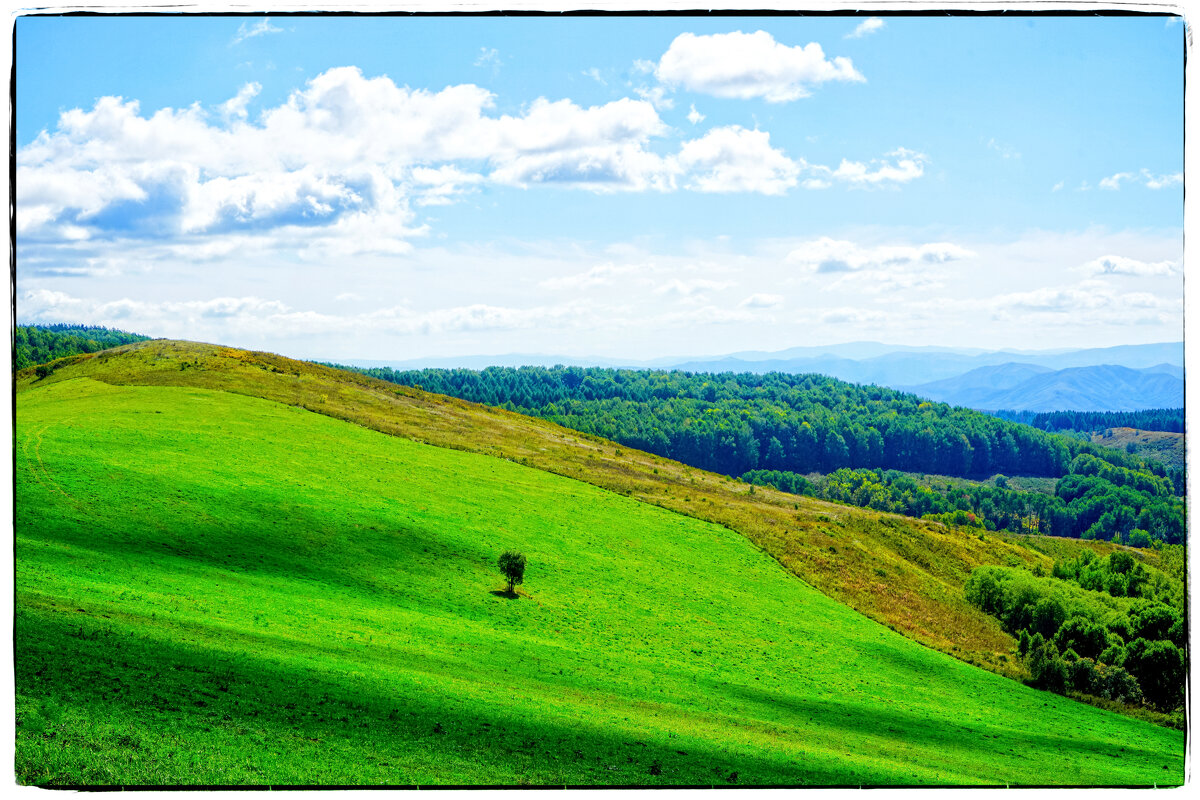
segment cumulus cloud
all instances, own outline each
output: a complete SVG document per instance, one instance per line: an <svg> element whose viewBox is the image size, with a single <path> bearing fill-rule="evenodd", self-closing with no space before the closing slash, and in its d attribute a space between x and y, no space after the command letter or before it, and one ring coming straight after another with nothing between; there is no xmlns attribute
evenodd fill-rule
<svg viewBox="0 0 1200 800"><path fill-rule="evenodd" d="M1107 255L1088 262L1080 267L1081 271L1094 275L1162 276L1177 274L1179 266L1177 262L1173 261L1146 262L1131 258L1113 255Z"/></svg>
<svg viewBox="0 0 1200 800"><path fill-rule="evenodd" d="M705 115L699 113L693 103L687 116L688 121L694 125L698 124L705 119Z"/></svg>
<svg viewBox="0 0 1200 800"><path fill-rule="evenodd" d="M685 142L681 148L678 159L683 170L692 174L687 187L702 192L757 192L769 195L779 195L795 185L802 166L769 144L769 133L733 126L712 129L701 138Z"/></svg>
<svg viewBox="0 0 1200 800"><path fill-rule="evenodd" d="M869 34L874 33L886 26L883 19L875 17L870 17L859 24L854 30L847 34L844 38L861 38Z"/></svg>
<svg viewBox="0 0 1200 800"><path fill-rule="evenodd" d="M191 242L207 236L239 237L238 253L254 242L311 260L360 253L403 254L413 250L412 241L429 233L417 214L424 207L447 205L490 184L518 187L550 186L601 193L687 190L709 193L749 192L781 196L803 180L804 187L898 185L922 175L925 156L902 148L868 163L845 161L836 168L808 164L772 146L768 132L731 126L713 128L665 153L662 144L672 133L651 101L629 97L589 107L566 99L537 98L516 113L496 114L493 94L474 84L450 85L437 92L400 86L387 76L368 77L355 67L336 67L317 75L278 104L253 115L247 110L262 88L248 82L230 99L210 109L198 105L144 112L136 99L100 97L90 109L71 109L17 153L17 229L23 245L63 246L75 242L188 241L199 251L221 245Z"/></svg>
<svg viewBox="0 0 1200 800"><path fill-rule="evenodd" d="M119 234L159 235L251 229L306 228L336 234L339 228L371 229L370 241L407 239L420 232L408 205L439 205L486 180L522 186L543 182L606 191L675 188L672 164L648 149L649 141L668 131L649 102L627 99L585 109L569 101L535 100L522 114L491 116L492 94L472 84L451 86L437 92L399 87L387 77L367 78L353 67L325 71L253 123L246 121L246 105L260 87L248 83L213 116L197 105L142 114L137 100L103 97L89 110L64 111L55 130L45 131L19 152L18 229L28 238L61 239ZM401 245L384 242L383 251L395 252ZM466 166L486 166L484 174Z"/></svg>
<svg viewBox="0 0 1200 800"><path fill-rule="evenodd" d="M841 56L828 60L820 44L813 42L803 46L788 46L776 41L771 34L761 30L753 33L735 32L711 35L679 34L653 69L656 77L664 85L725 98L749 99L760 98L773 103L792 101L810 95L812 86L831 81L861 82L865 80L848 59Z"/></svg>

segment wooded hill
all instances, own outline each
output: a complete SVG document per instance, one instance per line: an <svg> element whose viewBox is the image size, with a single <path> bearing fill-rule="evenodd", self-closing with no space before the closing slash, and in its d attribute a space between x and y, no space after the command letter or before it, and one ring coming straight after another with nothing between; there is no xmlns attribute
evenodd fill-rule
<svg viewBox="0 0 1200 800"><path fill-rule="evenodd" d="M56 359L80 353L92 353L124 344L146 340L151 337L98 326L59 324L16 326L14 332L14 349L13 368L17 369L49 362Z"/></svg>
<svg viewBox="0 0 1200 800"><path fill-rule="evenodd" d="M968 409L920 400L917 396L878 386L862 386L819 375L728 373L719 374L567 367L554 368L524 367L471 370L426 370L399 372L385 368L351 369L387 381L539 416L563 425L722 474L740 475L752 468L824 473L843 468L877 468L960 476L989 476L996 473L1059 477L1068 474L1073 458L1084 452L1116 466L1166 474L1161 466Z"/></svg>

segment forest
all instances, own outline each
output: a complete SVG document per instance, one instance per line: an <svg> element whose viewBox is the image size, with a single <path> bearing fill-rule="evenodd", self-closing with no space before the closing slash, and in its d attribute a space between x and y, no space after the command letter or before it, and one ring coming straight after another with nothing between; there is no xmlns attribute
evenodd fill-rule
<svg viewBox="0 0 1200 800"><path fill-rule="evenodd" d="M1006 476L995 476L995 486L936 480L926 485L907 473L897 471L840 469L825 475L801 475L785 471L753 470L740 477L748 483L771 486L781 491L952 524L1014 532L1111 541L1137 547L1149 547L1155 542L1180 545L1186 541L1186 506L1169 481L1151 474L1115 467L1083 453L1071 463L1071 473L1056 481L1054 494L1010 489Z"/></svg>
<svg viewBox="0 0 1200 800"><path fill-rule="evenodd" d="M1069 474L1074 458L1085 453L1113 466L1167 477L1165 468L1127 454L963 408L924 401L914 395L874 385L862 386L815 374L721 374L569 367L490 368L480 371L462 369L397 371L386 368L353 369L377 378L548 419L559 424L712 471L737 476L756 469L827 473L843 468L896 470L957 476L1032 475L1057 478Z"/></svg>
<svg viewBox="0 0 1200 800"><path fill-rule="evenodd" d="M91 353L125 344L146 340L150 337L104 327L61 324L53 324L41 326L16 326L14 332L14 352L13 369L18 370L33 365L42 364L67 356L82 353Z"/></svg>
<svg viewBox="0 0 1200 800"><path fill-rule="evenodd" d="M1162 712L1173 712L1183 704L1187 645L1186 594L1180 581L1136 560L1128 552L1116 551L1102 558L1089 551L1070 561L1055 563L1052 576L1037 575L1018 568L988 566L974 569L965 587L967 599L982 610L996 617L1007 630L1018 637L1018 654L1024 659L1036 686L1064 694L1073 691L1128 704L1144 703Z"/></svg>
<svg viewBox="0 0 1200 800"><path fill-rule="evenodd" d="M1023 423L1039 429L1052 432L1065 431L1092 432L1117 427L1126 427L1142 430L1181 433L1185 432L1185 414L1183 408L1169 408L1116 412L1056 411L1050 412L1015 411L994 411L993 415L1011 421Z"/></svg>

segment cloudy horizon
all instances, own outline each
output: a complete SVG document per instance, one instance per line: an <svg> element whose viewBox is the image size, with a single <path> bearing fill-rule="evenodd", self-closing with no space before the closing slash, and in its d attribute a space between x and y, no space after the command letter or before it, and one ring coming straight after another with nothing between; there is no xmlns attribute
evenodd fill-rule
<svg viewBox="0 0 1200 800"><path fill-rule="evenodd" d="M871 340L900 344L1030 350L1182 340L1182 26L1165 17L975 19L846 16L814 18L335 18L20 18L17 27L17 310L20 323L75 322L267 350L302 358L386 360L516 352L645 359Z"/></svg>

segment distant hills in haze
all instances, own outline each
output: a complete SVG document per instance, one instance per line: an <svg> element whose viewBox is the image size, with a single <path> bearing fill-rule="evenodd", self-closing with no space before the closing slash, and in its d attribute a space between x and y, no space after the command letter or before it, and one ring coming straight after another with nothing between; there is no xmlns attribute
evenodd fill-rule
<svg viewBox="0 0 1200 800"><path fill-rule="evenodd" d="M1154 408L1176 408L1184 405L1183 342L1176 342L1083 349L1057 349L1034 351L899 346L873 342L854 342L834 345L804 346L778 351L748 351L708 357L679 357L642 360L526 354L415 359L403 361L357 360L346 362L361 367L390 367L394 369L453 368L483 369L489 366L586 366L643 369L675 369L693 372L818 373L860 384L875 384L908 391L933 400L985 410L1028 410L1127 411Z"/></svg>
<svg viewBox="0 0 1200 800"><path fill-rule="evenodd" d="M916 386L898 387L933 400L985 410L1047 411L1132 411L1156 408L1177 408L1183 406L1184 386L1181 367L1163 364L1140 370L1114 365L1101 365L1054 370L1033 364L1008 363L1002 365L977 368L957 377Z"/></svg>

